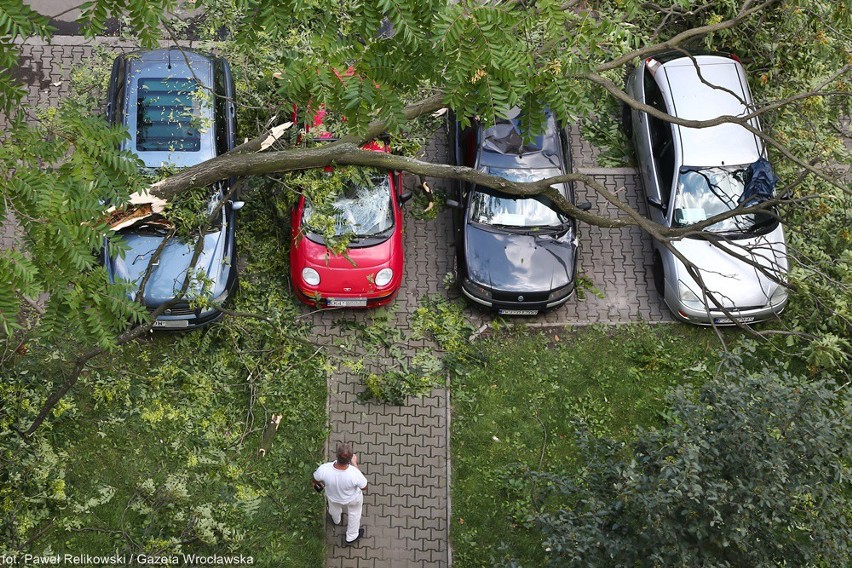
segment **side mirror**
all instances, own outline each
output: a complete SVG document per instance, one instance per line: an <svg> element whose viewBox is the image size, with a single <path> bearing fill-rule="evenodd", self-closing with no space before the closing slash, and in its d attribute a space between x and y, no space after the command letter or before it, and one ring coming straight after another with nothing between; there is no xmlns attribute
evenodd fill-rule
<svg viewBox="0 0 852 568"><path fill-rule="evenodd" d="M398 199L401 204L405 204L408 201L413 197L413 193L409 191L401 194Z"/></svg>
<svg viewBox="0 0 852 568"><path fill-rule="evenodd" d="M647 201L648 205L664 212L668 211L667 210L667 208L665 204L658 200L650 198L648 198Z"/></svg>
<svg viewBox="0 0 852 568"><path fill-rule="evenodd" d="M233 211L237 211L241 209L242 209L246 202L242 201L231 201L230 203Z"/></svg>
<svg viewBox="0 0 852 568"><path fill-rule="evenodd" d="M447 199L445 203L449 207L457 209L461 209L461 205L458 201L450 199Z"/></svg>
<svg viewBox="0 0 852 568"><path fill-rule="evenodd" d="M582 211L589 211L592 207L591 203L587 202L585 202L580 204L576 207Z"/></svg>

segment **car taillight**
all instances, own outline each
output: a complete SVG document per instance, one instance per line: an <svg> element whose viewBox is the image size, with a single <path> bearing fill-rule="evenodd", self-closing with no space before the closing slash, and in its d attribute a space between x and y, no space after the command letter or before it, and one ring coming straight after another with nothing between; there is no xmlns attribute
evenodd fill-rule
<svg viewBox="0 0 852 568"><path fill-rule="evenodd" d="M659 68L660 68L661 64L660 62L653 58L647 58L646 61L646 65L648 69L652 76L654 76Z"/></svg>
<svg viewBox="0 0 852 568"><path fill-rule="evenodd" d="M731 53L729 55L731 59L732 59L738 62L738 63L742 63L741 59L735 54Z"/></svg>

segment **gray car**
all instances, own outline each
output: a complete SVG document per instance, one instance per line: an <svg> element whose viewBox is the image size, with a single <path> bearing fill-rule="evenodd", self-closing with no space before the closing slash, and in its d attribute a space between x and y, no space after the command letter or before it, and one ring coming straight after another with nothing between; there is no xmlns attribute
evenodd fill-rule
<svg viewBox="0 0 852 568"><path fill-rule="evenodd" d="M653 273L656 287L675 316L683 321L701 325L747 323L775 318L785 307L788 299L786 289L776 281L783 280L788 270L787 251L782 227L773 211L733 217L705 228L722 239L717 245L703 238L686 237L672 243L675 249L697 267L708 291L731 315L718 307L686 270L686 266L659 242L654 242ZM749 176L756 166L767 165L764 146L759 138L739 124L727 123L703 129L681 127L632 109L625 113L625 128L632 137L652 220L667 227L686 227L735 208L743 201ZM681 53L668 53L645 59L627 78L627 93L635 99L672 116L690 120L708 120L722 116L744 116L754 108L743 67L736 57L718 54L686 56ZM758 120L750 119L749 125L759 129Z"/></svg>

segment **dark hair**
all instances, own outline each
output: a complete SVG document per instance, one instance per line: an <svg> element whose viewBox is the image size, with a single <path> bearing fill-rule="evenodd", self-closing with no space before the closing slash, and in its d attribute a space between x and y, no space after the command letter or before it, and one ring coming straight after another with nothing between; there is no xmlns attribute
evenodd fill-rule
<svg viewBox="0 0 852 568"><path fill-rule="evenodd" d="M338 445L336 453L336 461L341 465L349 465L353 456L353 452L350 444L342 443Z"/></svg>

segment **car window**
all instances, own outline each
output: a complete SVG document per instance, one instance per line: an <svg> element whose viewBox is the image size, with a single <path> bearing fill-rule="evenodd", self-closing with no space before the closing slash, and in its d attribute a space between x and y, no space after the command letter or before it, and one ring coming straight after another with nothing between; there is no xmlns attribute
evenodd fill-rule
<svg viewBox="0 0 852 568"><path fill-rule="evenodd" d="M746 169L742 167L716 167L712 168L681 168L679 175L674 203L673 224L680 227L694 224L736 208L744 188L744 177ZM762 213L735 216L710 226L705 230L722 233L756 233L772 231L778 222L772 214Z"/></svg>
<svg viewBox="0 0 852 568"><path fill-rule="evenodd" d="M201 114L201 98L195 95L199 85L193 79L177 78L143 78L138 80L136 149L145 152L165 151L174 152L196 152L200 150L201 140L199 118Z"/></svg>
<svg viewBox="0 0 852 568"><path fill-rule="evenodd" d="M224 63L218 60L214 66L215 102L215 120L217 153L220 154L226 153L229 149L229 135L227 123L227 117L228 91L225 79Z"/></svg>
<svg viewBox="0 0 852 568"><path fill-rule="evenodd" d="M113 120L113 125L119 125L123 124L124 118L124 109L121 103L124 99L125 95L125 85L123 80L119 82L113 102L114 113Z"/></svg>
<svg viewBox="0 0 852 568"><path fill-rule="evenodd" d="M568 221L568 218L556 211L551 201L544 197L514 198L484 187L477 186L471 194L469 209L469 221L480 224L510 227L544 227L560 225ZM554 168L528 169L509 169L487 168L487 173L515 181L525 182L538 180L561 175L561 171ZM565 195L564 186L556 186Z"/></svg>
<svg viewBox="0 0 852 568"><path fill-rule="evenodd" d="M656 164L656 173L663 203L668 204L674 179L674 154L672 125L664 120L649 115L648 119L651 141L651 148ZM668 113L662 94L655 80L646 67L645 76L645 91L646 103L661 112Z"/></svg>
<svg viewBox="0 0 852 568"><path fill-rule="evenodd" d="M378 173L363 181L350 180L343 187L341 193L331 205L335 226L335 236L352 235L359 237L370 237L381 236L389 232L394 226L393 210L390 192L390 183L388 173ZM303 224L312 232L317 229L311 227L311 219L315 212L313 204L306 199L303 215Z"/></svg>
<svg viewBox="0 0 852 568"><path fill-rule="evenodd" d="M664 124L663 128L667 131L668 136L662 135L663 140L658 146L654 148L654 155L657 165L656 171L663 204L668 204L674 179L674 151L673 140L671 134L671 126L663 121L659 121Z"/></svg>

